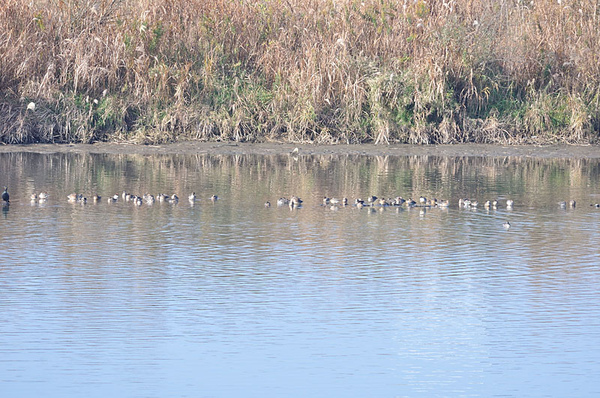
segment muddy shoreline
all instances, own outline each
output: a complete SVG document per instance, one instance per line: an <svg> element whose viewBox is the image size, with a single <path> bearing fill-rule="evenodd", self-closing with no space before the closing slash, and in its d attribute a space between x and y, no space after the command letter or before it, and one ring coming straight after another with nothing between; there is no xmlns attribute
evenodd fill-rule
<svg viewBox="0 0 600 398"><path fill-rule="evenodd" d="M507 146L488 144L423 145L374 145L370 144L354 145L300 145L276 143L198 142L194 141L157 145L144 145L124 143L66 144L50 144L6 145L0 146L0 153L32 152L37 153L98 153L102 154L179 155L204 154L237 155L255 154L262 155L275 155L290 154L298 147L297 155L354 155L377 156L420 156L424 155L450 157L522 157L545 158L600 158L600 146L592 145L572 145L538 146L531 145L515 146Z"/></svg>

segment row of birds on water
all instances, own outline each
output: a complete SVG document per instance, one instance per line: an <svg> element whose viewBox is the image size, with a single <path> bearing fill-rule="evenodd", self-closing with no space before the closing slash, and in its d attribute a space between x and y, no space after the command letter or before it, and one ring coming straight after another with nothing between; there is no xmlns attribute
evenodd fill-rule
<svg viewBox="0 0 600 398"><path fill-rule="evenodd" d="M418 201L411 199L413 198L405 199L400 196L393 198L379 198L376 196L370 196L365 200L358 198L354 200L353 205L359 208L380 206L381 207L391 206L398 207L425 207L430 208L435 207L442 208L446 208L450 206L449 200L439 200L435 198L429 199L423 196L419 197ZM322 205L335 207L340 206L348 206L350 203L349 199L345 197L341 199L335 198L323 197L322 201ZM277 206L285 206L296 207L300 206L303 201L295 195L290 198L281 197L276 201ZM458 203L459 207L468 208L477 208L479 204L478 200L464 199L461 198ZM482 206L488 209L497 209L500 205L498 200L487 200ZM505 203L507 208L512 208L514 201L508 198ZM267 201L264 207L270 207L271 203Z"/></svg>
<svg viewBox="0 0 600 398"><path fill-rule="evenodd" d="M358 198L354 200L354 206L360 209L366 206L370 208L377 206L382 209L388 206L392 206L398 208L404 207L409 208L422 207L421 211L424 212L424 208L448 208L451 203L447 200L437 200L436 198L428 199L422 196L420 197L418 202L410 198L406 200L400 196L393 198L379 198L375 196L370 196L365 200ZM344 207L349 205L349 200L345 197L341 199L325 197L322 198L322 206L329 206L331 210L336 210L340 206ZM291 210L301 205L303 201L295 195L290 198L279 198L276 203L278 207L285 206L289 206ZM480 203L475 200L461 198L458 203L460 207L467 209L476 209ZM488 200L482 205L487 209L497 209L500 205L498 200ZM507 199L505 205L507 209L511 210L515 202L511 199ZM507 230L511 228L510 221L505 221L502 226ZM271 203L267 201L264 207L271 207ZM571 201L572 208L575 206L575 202Z"/></svg>
<svg viewBox="0 0 600 398"><path fill-rule="evenodd" d="M388 206L405 207L409 208L416 207L422 207L429 208L434 207L445 208L449 207L449 200L428 199L422 196L419 198L419 202L412 199L405 199L400 196L393 198L379 198L375 196L370 196L365 200L358 198L354 200L354 205L358 208L379 206L382 208ZM170 195L162 194L155 195L145 194L141 196L131 194L123 191L121 195L115 194L107 198L108 203L115 203L121 199L126 202L131 202L136 205L141 205L145 202L150 205L156 202L162 203L166 202L175 204L179 202L179 197L175 194ZM292 196L289 198L282 197L277 200L277 206L288 206L292 209L302 206L303 200L296 196ZM335 209L339 206L348 206L349 202L348 198L339 199L335 198L323 197L322 201L324 206L330 206ZM67 196L67 200L72 203L78 203L85 204L89 200L82 194L72 193ZM43 203L47 201L50 195L46 192L40 192L39 194L33 193L30 198L32 203L38 202ZM463 199L459 199L459 206L466 208L477 208L478 204L477 200ZM491 208L496 209L499 205L497 200L484 202L484 207L487 209ZM2 198L3 202L7 204L11 202L7 187L4 187ZM193 204L198 198L193 191L188 197L188 201ZM505 203L507 210L513 207L514 201L508 198ZM99 195L92 195L91 200L96 203L100 202L101 198ZM502 226L506 229L510 229L511 225L509 221L505 221ZM219 199L217 195L213 195L208 199L214 202ZM271 207L270 202L266 201L264 207ZM570 206L575 208L575 201L571 201Z"/></svg>
<svg viewBox="0 0 600 398"><path fill-rule="evenodd" d="M435 208L447 208L451 203L447 200L429 199L423 196L419 197L418 201L410 198L406 199L400 196L393 198L379 198L375 196L370 196L365 200L357 197L352 204L358 208L379 206L384 207L390 206L410 208L414 207ZM175 204L179 202L178 194L159 194L155 195L147 194L139 196L123 191L121 195L117 194L111 195L106 199L109 204L122 200L137 205L158 203L171 203ZM302 206L303 200L296 196L278 198L276 202L278 207L285 206L296 208ZM341 199L335 198L323 197L322 206L338 207L351 205L349 199L345 197ZM460 208L477 209L480 204L477 200L462 198L457 202ZM67 196L67 200L72 203L88 203L88 198L82 194L72 193ZM46 192L40 192L31 194L31 202L46 202L50 195ZM486 209L496 209L501 206L498 200L486 200L482 206ZM576 200L557 202L560 208L576 208ZM6 185L2 194L2 201L6 204L10 203L10 196ZM200 199L194 191L186 198L190 203L194 203ZM505 207L510 210L515 203L512 199L506 199ZM89 200L95 203L100 202L102 198L95 194ZM208 199L213 202L218 200L218 195L212 195ZM270 207L271 203L267 200L264 207ZM600 204L590 204L595 207L600 209Z"/></svg>
<svg viewBox="0 0 600 398"><path fill-rule="evenodd" d="M179 198L177 194L173 194L169 195L161 193L157 194L156 196L151 194L137 195L128 193L124 190L121 195L117 194L112 195L107 198L107 203L114 203L120 200L133 203L134 205L153 204L156 202L163 203L170 203L175 204L179 202ZM72 193L67 196L67 200L72 203L87 203L88 199L82 194ZM200 200L194 191L188 197L188 202L193 203ZM99 202L102 198L98 195L92 195L91 200L95 203ZM43 194L38 195L32 194L31 201L42 200L41 195ZM218 195L213 195L209 197L210 201L214 202L218 200Z"/></svg>
<svg viewBox="0 0 600 398"><path fill-rule="evenodd" d="M112 195L107 198L107 203L114 203L122 199L123 201L130 202L136 205L142 205L143 203L152 204L156 202L165 203L179 203L179 197L175 194L169 195L161 193L155 196L150 194L145 194L141 196L128 193L124 191L121 195L117 194ZM101 201L102 197L96 194L92 195L90 199L82 194L72 193L65 198L71 203L79 203L84 204L90 201L97 203ZM43 203L49 199L49 194L45 191L38 194L36 193L31 194L30 199L32 203L38 202ZM2 194L2 200L6 203L10 203L10 196L7 187L4 187L4 191ZM201 199L197 197L195 191L188 196L188 201L192 203ZM211 195L208 199L213 202L218 200L218 195Z"/></svg>

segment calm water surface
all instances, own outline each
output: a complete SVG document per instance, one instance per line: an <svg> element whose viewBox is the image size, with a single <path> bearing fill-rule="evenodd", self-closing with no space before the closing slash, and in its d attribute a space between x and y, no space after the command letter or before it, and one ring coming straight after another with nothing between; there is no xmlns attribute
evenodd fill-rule
<svg viewBox="0 0 600 398"><path fill-rule="evenodd" d="M12 204L2 207L0 269L0 397L282 397L448 397L555 397L600 395L600 210L589 205L600 201L600 166L597 161L478 158L321 156L163 156L0 153L1 185L8 185ZM435 197L452 201L449 209L322 207L322 197L364 197L371 196ZM177 193L180 203L135 206L120 200L110 205L105 199L124 190L137 194ZM496 210L458 208L458 198L499 199L501 206ZM104 196L99 204L70 204L65 198L71 191ZM277 197L299 195L305 202L299 210L275 206ZM30 202L31 192L47 191L51 197L44 203ZM577 208L560 209L557 201L576 199ZM186 198L194 190L200 199L193 206ZM507 197L516 200L512 210L503 205ZM220 199L214 203L207 199L215 193Z"/></svg>

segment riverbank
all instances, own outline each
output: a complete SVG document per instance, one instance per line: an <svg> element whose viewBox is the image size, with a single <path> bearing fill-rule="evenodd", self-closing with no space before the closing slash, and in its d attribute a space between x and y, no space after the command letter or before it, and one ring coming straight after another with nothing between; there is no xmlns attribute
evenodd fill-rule
<svg viewBox="0 0 600 398"><path fill-rule="evenodd" d="M597 144L600 134L600 67L597 44L600 40L600 8L596 2L551 0L492 2L483 0L417 1L372 0L204 1L167 0L90 2L71 2L7 0L0 9L0 142L10 144L39 142L82 143L124 141L142 144L160 144L183 140L336 144L423 144L490 143L502 145Z"/></svg>
<svg viewBox="0 0 600 398"><path fill-rule="evenodd" d="M592 145L570 145L538 146L530 145L508 146L485 144L423 145L400 144L396 145L373 145L367 144L345 145L298 145L278 143L259 143L209 142L190 141L159 145L141 145L126 143L63 144L0 145L0 153L15 152L56 153L86 153L154 155L173 154L181 155L204 154L227 155L282 155L289 154L294 156L327 155L408 156L478 157L520 157L543 158L595 158L600 159L600 146Z"/></svg>

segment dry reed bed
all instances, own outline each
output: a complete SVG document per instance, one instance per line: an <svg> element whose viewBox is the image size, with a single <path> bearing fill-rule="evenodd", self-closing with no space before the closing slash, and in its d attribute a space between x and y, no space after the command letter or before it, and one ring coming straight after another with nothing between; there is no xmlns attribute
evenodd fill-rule
<svg viewBox="0 0 600 398"><path fill-rule="evenodd" d="M48 142L90 142L100 140L128 140L146 144L181 139L333 143L386 142L431 143L476 142L515 143L595 142L600 131L600 6L598 0L400 0L139 0L6 0L0 10L0 141L7 143Z"/></svg>

